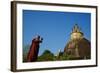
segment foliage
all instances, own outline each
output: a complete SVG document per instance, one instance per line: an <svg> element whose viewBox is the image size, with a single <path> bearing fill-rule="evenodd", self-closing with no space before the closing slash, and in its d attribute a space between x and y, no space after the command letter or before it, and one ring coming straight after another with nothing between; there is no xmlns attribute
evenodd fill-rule
<svg viewBox="0 0 100 73"><path fill-rule="evenodd" d="M72 56L65 53L61 54L63 55L56 56L58 57L55 59L60 60L70 60L70 59Z"/></svg>
<svg viewBox="0 0 100 73"><path fill-rule="evenodd" d="M56 56L53 56L55 55L48 50L45 50L41 56L39 56L37 61L51 61L64 60L70 60L70 58L73 57L62 52L58 53L60 54Z"/></svg>
<svg viewBox="0 0 100 73"><path fill-rule="evenodd" d="M54 54L49 51L50 50L45 50L42 55L38 57L38 61L53 61L54 59Z"/></svg>

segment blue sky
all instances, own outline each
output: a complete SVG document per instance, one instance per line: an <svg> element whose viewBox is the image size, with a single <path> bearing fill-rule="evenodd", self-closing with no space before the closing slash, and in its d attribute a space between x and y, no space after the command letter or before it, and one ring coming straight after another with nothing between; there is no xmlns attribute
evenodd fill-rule
<svg viewBox="0 0 100 73"><path fill-rule="evenodd" d="M84 34L84 38L85 37L89 40L91 40L91 14L89 13L83 13L67 12L59 12L47 11L43 11L27 10L23 10L23 44L24 46L30 44L31 44L32 39L37 35L41 35L39 36L43 37L43 42L40 46L39 53L39 55L43 53L44 50L48 49L52 52L56 54L58 51L58 49L61 49L63 51L66 44L70 38L70 34L74 25L77 24L78 24Z"/></svg>

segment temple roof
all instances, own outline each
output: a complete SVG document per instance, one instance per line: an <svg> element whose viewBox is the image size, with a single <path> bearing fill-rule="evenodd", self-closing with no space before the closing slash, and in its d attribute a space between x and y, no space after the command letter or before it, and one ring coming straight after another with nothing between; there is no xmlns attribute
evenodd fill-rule
<svg viewBox="0 0 100 73"><path fill-rule="evenodd" d="M80 40L70 40L66 45L64 49L64 50L65 53L69 53L70 51L73 52L69 54L72 55L76 56L76 52L75 49L77 45L79 55L81 56L79 57L86 56L90 56L90 47L91 49L90 41L84 38Z"/></svg>
<svg viewBox="0 0 100 73"><path fill-rule="evenodd" d="M86 39L85 37L83 37L83 33L81 31L80 27L76 24L74 26L71 33L71 39L68 41L67 44L65 45L65 48L64 48L64 53L72 55L73 57L85 57L85 56L89 56L90 57L90 49L91 49L91 44L90 44L90 41ZM81 37L82 37L82 38ZM81 39L80 39L81 38Z"/></svg>

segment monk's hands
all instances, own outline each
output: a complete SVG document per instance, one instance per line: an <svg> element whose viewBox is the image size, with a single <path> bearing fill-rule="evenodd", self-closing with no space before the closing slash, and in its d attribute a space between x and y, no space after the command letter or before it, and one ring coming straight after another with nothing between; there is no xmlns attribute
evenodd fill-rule
<svg viewBox="0 0 100 73"><path fill-rule="evenodd" d="M43 41L43 38L41 38L41 41Z"/></svg>

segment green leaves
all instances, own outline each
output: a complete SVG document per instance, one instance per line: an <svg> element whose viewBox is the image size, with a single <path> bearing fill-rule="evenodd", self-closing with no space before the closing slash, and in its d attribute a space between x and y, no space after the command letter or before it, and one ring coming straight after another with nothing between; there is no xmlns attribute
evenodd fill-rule
<svg viewBox="0 0 100 73"><path fill-rule="evenodd" d="M66 60L70 60L71 56L66 54L62 52L59 53L59 55L55 56L53 53L48 50L45 50L41 56L39 56L37 61L53 61Z"/></svg>
<svg viewBox="0 0 100 73"><path fill-rule="evenodd" d="M42 55L38 57L38 61L53 61L54 59L54 54L49 51L50 50L45 50Z"/></svg>

